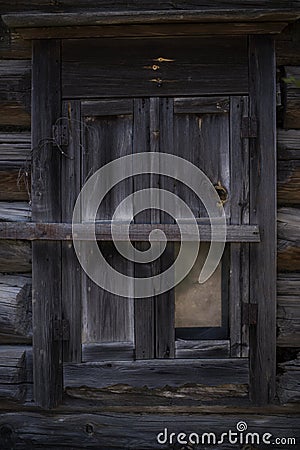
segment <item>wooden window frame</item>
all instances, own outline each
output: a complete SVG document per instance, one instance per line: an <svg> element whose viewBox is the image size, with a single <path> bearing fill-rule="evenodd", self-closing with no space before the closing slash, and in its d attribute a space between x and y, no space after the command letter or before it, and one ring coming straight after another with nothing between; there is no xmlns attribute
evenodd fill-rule
<svg viewBox="0 0 300 450"><path fill-rule="evenodd" d="M62 266L68 254L66 243L58 242L67 234L62 222L70 221L71 208L62 210L61 185L61 174L65 169L60 153L50 140L45 140L45 136L52 136L52 125L62 116L61 69L61 41L57 39L33 40L33 61L32 84L33 90L32 113L32 137L33 153L32 176L32 219L34 223L27 226L40 236L32 243L33 269L33 336L34 382L35 401L41 406L49 408L54 407L62 401L63 387L62 360L63 342L63 334L58 336L55 332L58 323L62 321L64 307L63 300ZM250 328L250 398L254 404L266 404L273 401L275 393L275 361L276 339L275 317L276 307L276 216L275 129L275 63L273 38L266 36L250 36L248 44L249 100L250 115L256 119L257 133L255 138L251 138L251 130L249 125L250 149L250 203L249 220L250 224L258 224L261 237L260 244L249 246L249 287L250 303L257 305L258 312L256 325ZM76 353L76 349L67 349L71 360L80 360L81 355ZM232 313L232 320L241 320L242 312L239 307ZM240 251L241 243L236 243L236 256ZM9 227L2 226L2 230L9 235ZM61 231L52 235L51 228ZM38 231L44 228L44 234ZM71 174L65 174L71 179Z"/></svg>

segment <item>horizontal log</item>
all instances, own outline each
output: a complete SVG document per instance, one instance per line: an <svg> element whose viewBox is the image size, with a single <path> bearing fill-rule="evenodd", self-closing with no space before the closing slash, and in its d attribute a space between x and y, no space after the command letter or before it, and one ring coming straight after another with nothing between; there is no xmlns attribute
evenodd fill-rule
<svg viewBox="0 0 300 450"><path fill-rule="evenodd" d="M1 110L0 121L0 125L30 126L30 110L31 88L31 61L27 60L0 60L0 104Z"/></svg>
<svg viewBox="0 0 300 450"><path fill-rule="evenodd" d="M5 26L3 22L0 17L0 55L1 59L31 59L31 45L30 41L27 41L21 38L21 37L18 33L11 31Z"/></svg>
<svg viewBox="0 0 300 450"><path fill-rule="evenodd" d="M195 359L198 358L225 358L230 356L230 341L226 340L205 340L201 341L189 340L191 341L179 339L175 341L175 357L184 359L191 358Z"/></svg>
<svg viewBox="0 0 300 450"><path fill-rule="evenodd" d="M300 272L300 246L299 237L300 215L300 208L280 208L278 211L277 221L278 225L277 229L278 235L278 272L283 271Z"/></svg>
<svg viewBox="0 0 300 450"><path fill-rule="evenodd" d="M300 204L300 130L278 130L277 136L278 142L278 167L277 190L277 200L279 205L285 204L287 205Z"/></svg>
<svg viewBox="0 0 300 450"><path fill-rule="evenodd" d="M79 38L93 38L106 37L110 38L129 37L153 37L176 36L192 36L215 35L226 35L235 36L250 34L274 34L279 33L286 27L287 22L267 22L209 23L202 22L195 24L183 24L179 23L175 24L147 24L113 25L109 24L97 26L74 26L52 27L16 28L17 35L21 35L25 42L30 39L42 39L61 38L65 39L74 37Z"/></svg>
<svg viewBox="0 0 300 450"><path fill-rule="evenodd" d="M17 169L24 168L24 169L30 165L31 161L31 137L30 133L24 132L22 133L0 133L0 166L1 170L9 168L13 168Z"/></svg>
<svg viewBox="0 0 300 450"><path fill-rule="evenodd" d="M83 385L93 388L99 389L120 384L136 387L159 388L166 386L171 387L177 387L185 385L187 381L192 384L196 384L208 386L215 386L227 384L248 384L248 359L236 358L238 359L226 359L178 360L174 359L162 360L118 361L107 363L96 363L66 364L64 373L65 387L79 387ZM188 368L188 378L187 375L187 366Z"/></svg>
<svg viewBox="0 0 300 450"><path fill-rule="evenodd" d="M105 361L116 360L133 360L134 356L134 346L132 342L114 342L110 343L100 343L102 344L93 343L83 344L82 349L82 362L91 362L100 361L107 360Z"/></svg>
<svg viewBox="0 0 300 450"><path fill-rule="evenodd" d="M131 10L128 6L119 10L111 11L105 11L101 8L90 11L86 9L76 10L64 13L39 12L31 13L24 13L4 14L2 17L4 22L11 28L52 27L77 26L97 25L106 24L121 24L128 23L135 24L144 23L217 22L242 22L257 21L262 22L279 21L295 21L300 15L299 3L297 8L285 7L282 6L270 8L270 4L266 7L248 7L236 4L229 7L222 5L210 7L207 4L203 7L199 6L197 9L187 8L185 4L181 8L177 6L176 10L170 8L156 7L152 10L154 2L151 7L148 11L136 8Z"/></svg>
<svg viewBox="0 0 300 450"><path fill-rule="evenodd" d="M300 273L279 273L277 276L277 295L280 296L295 296L300 294Z"/></svg>
<svg viewBox="0 0 300 450"><path fill-rule="evenodd" d="M284 128L289 129L287 128L300 129L300 88L299 84L300 76L300 67L289 66L285 66L284 71L284 77L286 81L282 85L283 90L284 106L284 116L283 118Z"/></svg>
<svg viewBox="0 0 300 450"><path fill-rule="evenodd" d="M300 402L300 352L296 359L279 364L280 372L278 377L277 388L277 392L280 402L284 404L288 402Z"/></svg>
<svg viewBox="0 0 300 450"><path fill-rule="evenodd" d="M103 413L100 408L100 412L75 411L67 413L59 411L54 416L41 411L33 411L11 412L2 415L0 421L1 436L3 448L32 448L47 449L54 448L58 450L66 449L66 443L73 449L89 448L122 450L127 449L149 450L167 448L182 448L182 444L178 444L177 437L180 432L188 434L195 433L201 437L203 433L215 433L217 442L224 432L226 437L230 428L234 433L238 422L245 422L248 429L243 434L245 438L247 432L257 433L261 436L258 447L262 448L262 437L264 433L270 433L272 442L278 437L293 437L298 443L299 435L299 417L295 415L278 414L268 415L261 412L253 415L248 413L222 414L192 414L186 413L170 414L160 414L157 410L154 414L136 413ZM227 450L236 449L238 444L230 444L227 438L224 443L212 446L214 444L207 445L207 435L202 446L200 441L200 448L215 448ZM157 434L163 433L161 437L164 441L164 429L167 429L167 443L163 445L157 441ZM283 449L283 445L268 445L274 449ZM170 445L170 435L173 431L175 434Z"/></svg>
<svg viewBox="0 0 300 450"><path fill-rule="evenodd" d="M276 36L275 42L276 56L276 60L277 66L295 66L300 65L300 46L299 31L300 29L299 22L290 24L281 34Z"/></svg>
<svg viewBox="0 0 300 450"><path fill-rule="evenodd" d="M30 197L31 184L31 180L30 173L24 170L14 170L16 169L8 170L0 170L0 201L29 201Z"/></svg>
<svg viewBox="0 0 300 450"><path fill-rule="evenodd" d="M0 344L4 343L9 344L31 343L32 331L31 294L31 277L25 276L20 276L4 275L0 274Z"/></svg>
<svg viewBox="0 0 300 450"><path fill-rule="evenodd" d="M72 224L66 223L36 223L30 222L22 223L0 222L0 239L20 239L33 241L34 240L73 240ZM171 224L134 224L130 226L130 238L134 241L144 241L149 239L150 232L157 229L164 231L166 236L169 241L181 241L182 239L178 226ZM259 231L257 225L227 225L226 232L226 242L260 242ZM76 237L80 236L80 240L93 240L96 234L97 240L102 241L112 240L111 227L111 223L97 223L94 228L95 234L91 225L77 224L75 229ZM115 229L114 240L122 241L127 239L126 226L119 224L114 224ZM201 241L205 242L211 240L211 230L209 225L198 225L198 228ZM186 234L183 239L187 241L197 241L197 235L191 225L184 225L183 228ZM216 228L215 241L223 241L223 228ZM162 241L161 233L157 237L152 236L154 241Z"/></svg>
<svg viewBox="0 0 300 450"><path fill-rule="evenodd" d="M300 307L299 290L297 296L282 296L284 297L279 296L277 299L277 346L284 347L300 347Z"/></svg>
<svg viewBox="0 0 300 450"><path fill-rule="evenodd" d="M0 202L0 222L3 221L21 222L30 220L31 216L31 208L28 202Z"/></svg>
<svg viewBox="0 0 300 450"><path fill-rule="evenodd" d="M0 347L0 399L8 398L20 401L24 399L26 392L26 349L31 347L15 346L10 346L4 345Z"/></svg>
<svg viewBox="0 0 300 450"><path fill-rule="evenodd" d="M31 272L31 246L29 242L25 242L13 240L0 240L0 272L9 273L24 273Z"/></svg>

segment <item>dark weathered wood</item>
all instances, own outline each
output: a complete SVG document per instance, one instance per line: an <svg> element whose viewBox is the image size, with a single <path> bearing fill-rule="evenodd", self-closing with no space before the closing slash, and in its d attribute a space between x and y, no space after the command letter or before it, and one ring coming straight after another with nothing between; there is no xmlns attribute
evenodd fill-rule
<svg viewBox="0 0 300 450"><path fill-rule="evenodd" d="M25 357L26 349L31 347L1 345L0 348L0 358L1 362L0 367L0 399L7 398L20 401L23 401L26 391L26 362Z"/></svg>
<svg viewBox="0 0 300 450"><path fill-rule="evenodd" d="M284 69L284 77L286 81L282 83L282 87L284 96L284 128L289 129L287 128L300 129L300 89L299 85L300 73L300 67L286 66Z"/></svg>
<svg viewBox="0 0 300 450"><path fill-rule="evenodd" d="M51 143L52 133L52 126L61 115L60 82L60 41L54 40L52 41L36 41L33 45L33 66L32 81L33 91L32 114L32 144L33 148L32 163L32 219L37 222L49 221L50 222L61 222L61 186L60 182L62 153ZM47 408L56 406L62 400L62 345L60 340L54 340L54 322L61 319L61 242L35 242L32 247L33 265L32 281L33 285L33 351L34 373L34 393L37 404Z"/></svg>
<svg viewBox="0 0 300 450"><path fill-rule="evenodd" d="M116 110L114 115L107 115L107 111L111 105L110 100L95 102L89 105L89 115L85 115L81 124L83 138L82 143L82 184L101 167L115 159L132 153L132 142L133 116L120 114ZM133 341L133 302L130 298L126 299L110 293L96 285L83 274L83 342L106 342ZM126 179L116 188L111 190L99 207L96 220L111 220L115 209L126 196L132 192L132 179ZM112 267L119 271L130 275L133 268L118 252L111 242L101 242L100 249ZM117 219L123 221L131 211L129 207L127 211L123 210ZM133 286L129 282L124 287L130 295ZM129 103L121 100L119 106Z"/></svg>
<svg viewBox="0 0 300 450"><path fill-rule="evenodd" d="M279 7L259 4L249 6L230 3L226 5L222 4L217 5L205 4L195 6L194 4L187 5L183 3L176 5L175 11L173 5L158 5L154 2L143 7L139 10L136 4L132 6L127 4L120 5L119 8L115 6L112 12L110 9L101 7L98 10L94 8L93 12L86 9L77 9L66 12L45 12L5 14L2 16L4 21L9 27L16 28L43 27L48 26L52 27L97 25L102 24L119 24L128 23L135 24L144 23L217 22L230 22L257 21L261 22L276 21L295 21L300 14L299 3L296 8L281 4Z"/></svg>
<svg viewBox="0 0 300 450"><path fill-rule="evenodd" d="M150 359L155 357L155 297L147 298L136 298L134 302L134 328L135 356L137 360ZM158 106L157 99L134 99L134 122L133 145L133 153L141 152L141 148L145 152L150 151L151 146L153 151L157 151L158 141L155 134L150 137L150 128L151 124L150 111L152 105L152 123L156 112L156 120L157 122ZM138 264L136 263L134 267L134 275L148 278L154 275L158 265L144 264ZM134 179L133 190L134 191L153 186L154 178L150 175L139 176ZM151 215L152 211L148 209L138 215L135 219L135 224L151 223L156 217ZM147 249L147 244L143 242L137 245L139 250Z"/></svg>
<svg viewBox="0 0 300 450"><path fill-rule="evenodd" d="M300 402L300 357L299 352L296 359L279 364L280 370L278 377L277 391L279 399L281 403L294 402Z"/></svg>
<svg viewBox="0 0 300 450"><path fill-rule="evenodd" d="M31 161L31 138L30 133L22 132L24 133L0 133L0 164L1 170L9 168L22 168L26 169L30 165Z"/></svg>
<svg viewBox="0 0 300 450"><path fill-rule="evenodd" d="M31 45L30 41L26 41L20 37L21 36L17 33L8 29L0 18L0 57L4 59L31 59Z"/></svg>
<svg viewBox="0 0 300 450"><path fill-rule="evenodd" d="M249 41L249 76L250 98L250 115L256 117L258 125L257 139L251 139L250 152L250 187L250 224L254 221L261 227L261 244L250 247L250 303L258 304L258 316L256 326L250 327L250 385L251 399L257 404L265 404L273 401L275 393L276 349L276 171L276 147L275 96L276 92L275 79L276 69L275 65L274 44L271 38L265 37L251 37Z"/></svg>
<svg viewBox="0 0 300 450"><path fill-rule="evenodd" d="M75 39L65 40L63 44L63 68L62 73L63 97L68 98L83 98L99 97L116 96L128 97L137 96L198 95L213 95L235 93L247 93L248 89L247 76L247 54L246 39L242 37L238 39L234 38L222 39L216 37L192 38L183 38L177 38L126 39L122 40L106 39ZM160 61L159 58L166 59L170 61ZM120 63L119 54L123 55Z"/></svg>
<svg viewBox="0 0 300 450"><path fill-rule="evenodd" d="M31 208L27 202L0 202L0 221L23 222L29 221L31 217Z"/></svg>
<svg viewBox="0 0 300 450"><path fill-rule="evenodd" d="M300 273L279 273L277 276L277 295L284 296L296 296L300 291Z"/></svg>
<svg viewBox="0 0 300 450"><path fill-rule="evenodd" d="M62 252L61 256L62 272L62 318L68 321L70 333L68 341L63 341L63 360L70 362L81 362L81 346L82 338L81 334L82 326L81 277L81 268L73 247L69 242L62 242ZM64 150L68 156L63 158L61 162L61 183L62 189L61 206L62 210L61 217L62 221L67 222L71 222L75 203L81 187L81 157L80 146L81 142L80 111L80 102L75 101L63 102L62 116L66 118L59 123L63 125L68 125L69 133L69 144Z"/></svg>
<svg viewBox="0 0 300 450"><path fill-rule="evenodd" d="M278 66L291 65L295 66L300 65L300 29L299 22L295 22L286 27L283 32L276 36L275 44L276 50L276 61Z"/></svg>
<svg viewBox="0 0 300 450"><path fill-rule="evenodd" d="M218 340L220 341L212 340L199 341L191 340L189 341L180 339L175 341L175 357L184 359L189 358L195 359L198 358L214 358L218 357L222 358L230 356L230 340Z"/></svg>
<svg viewBox="0 0 300 450"><path fill-rule="evenodd" d="M279 296L277 300L277 345L281 347L300 347L300 307L299 294L294 296Z"/></svg>
<svg viewBox="0 0 300 450"><path fill-rule="evenodd" d="M209 386L229 384L248 384L248 363L247 359L239 358L234 359L219 359L179 360L175 359L132 361L122 361L107 363L96 363L66 364L64 372L65 387L72 387L84 385L90 387L99 388L103 388L117 384L123 384L136 387L144 387L153 388L167 386L174 387L190 383L203 384ZM188 368L188 379L187 376L187 366Z"/></svg>
<svg viewBox="0 0 300 450"><path fill-rule="evenodd" d="M31 63L27 60L2 60L0 63L0 102L1 108L0 125L21 125L26 126L30 125L30 95Z"/></svg>
<svg viewBox="0 0 300 450"><path fill-rule="evenodd" d="M278 259L278 271L288 271L295 272L300 271L300 251L299 236L300 214L300 208L279 208L277 216Z"/></svg>
<svg viewBox="0 0 300 450"><path fill-rule="evenodd" d="M288 22L270 22L206 23L202 22L198 24L150 24L113 25L87 26L42 27L30 28L17 28L12 35L16 42L16 47L19 43L17 37L21 35L25 43L28 39L73 38L89 38L93 37L102 38L102 37L117 38L121 36L126 37L160 37L173 35L174 36L192 36L215 35L224 35L237 36L249 34L267 34L265 33L275 34L280 33L286 26ZM19 51L16 48L15 52Z"/></svg>
<svg viewBox="0 0 300 450"><path fill-rule="evenodd" d="M30 343L32 334L31 299L31 278L23 276L0 275L0 343L18 344L21 343Z"/></svg>
<svg viewBox="0 0 300 450"><path fill-rule="evenodd" d="M284 204L288 205L295 204L300 204L300 131L296 130L278 130L277 134L278 144L278 165L277 196L277 200L280 205Z"/></svg>
<svg viewBox="0 0 300 450"><path fill-rule="evenodd" d="M115 361L130 360L134 360L134 344L131 342L110 342L112 343L90 344L84 344L82 350L82 362L108 361L114 360Z"/></svg>
<svg viewBox="0 0 300 450"><path fill-rule="evenodd" d="M133 110L133 99L106 99L104 100L87 100L81 102L81 114L84 116L93 116L97 115L106 116L106 115L110 116L126 114L132 114Z"/></svg>
<svg viewBox="0 0 300 450"><path fill-rule="evenodd" d="M243 421L248 424L248 432L252 433L256 432L261 436L265 433L270 433L274 437L293 437L298 443L299 435L299 418L295 415L287 415L283 412L263 415L258 412L251 414L246 410L242 413L234 412L228 416L222 413L212 414L193 414L185 413L171 414L173 413L163 414L158 411L152 414L144 414L90 412L57 413L54 421L52 416L38 412L12 412L1 416L1 427L4 427L1 444L12 447L17 446L22 447L29 445L33 448L47 449L51 446L59 450L63 450L62 439L75 449L90 448L101 448L118 450L131 449L149 450L163 448L161 444L157 442L157 435L167 429L168 433L166 448L170 445L170 433L197 433L201 437L202 433L209 432L215 433L218 439L230 429L235 431L237 422ZM230 444L226 442L217 448L228 450L235 449L237 444ZM276 450L283 448L279 445L271 445ZM172 446L176 442L173 435Z"/></svg>
<svg viewBox="0 0 300 450"><path fill-rule="evenodd" d="M22 224L13 222L0 222L0 239L22 239L34 241L35 240L72 240L72 224L66 223L49 223L23 222ZM141 223L130 225L130 238L134 241L144 241L148 240L149 234L153 229L159 229L164 231L169 241L180 241L181 237L176 224L153 224ZM259 226L255 225L227 225L226 242L251 242L255 243L260 242ZM112 240L111 231L111 224L106 222L102 223L96 222L95 227L96 237L98 241L107 241ZM90 226L76 224L77 231L81 230L81 235L84 240L94 240L94 235L90 231ZM210 225L198 225L199 233L203 242L208 242L211 238ZM115 231L114 237L116 241L122 241L127 236L126 229L123 225L114 224ZM197 236L193 234L194 226L182 225L186 232L191 228L191 233L184 238L188 241L193 241L197 240ZM223 237L223 229L220 228L220 234L219 236L217 226L215 236L217 241Z"/></svg>
<svg viewBox="0 0 300 450"><path fill-rule="evenodd" d="M0 200L3 201L30 201L30 192L31 188L30 173L26 170L19 169L19 170L11 169L13 170L0 170Z"/></svg>
<svg viewBox="0 0 300 450"><path fill-rule="evenodd" d="M23 242L19 240L0 240L0 272L10 273L14 272L19 273L31 272L32 267L31 265L32 257L31 246L29 242Z"/></svg>
<svg viewBox="0 0 300 450"><path fill-rule="evenodd" d="M220 113L229 112L229 97L193 97L195 98L187 97L178 98L174 98L174 113L183 113L181 114L193 113L204 114L209 113L213 114Z"/></svg>
<svg viewBox="0 0 300 450"><path fill-rule="evenodd" d="M241 139L242 122L244 117L248 117L248 99L245 97L232 97L230 104L230 139L231 165L230 176L231 180L230 193L230 215L232 224L244 225L249 223L249 144L247 139ZM249 331L248 326L242 324L242 310L243 304L249 302L249 247L238 243L230 246L230 260L231 264L230 279L230 292L229 296L230 302L229 309L231 357L248 356L249 346Z"/></svg>

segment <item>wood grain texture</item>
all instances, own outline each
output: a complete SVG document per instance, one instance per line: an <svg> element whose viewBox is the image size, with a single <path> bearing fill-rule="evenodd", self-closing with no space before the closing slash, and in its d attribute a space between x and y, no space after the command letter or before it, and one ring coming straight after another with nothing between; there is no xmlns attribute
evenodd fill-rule
<svg viewBox="0 0 300 450"><path fill-rule="evenodd" d="M0 60L0 102L1 108L0 125L9 125L30 126L30 96L31 74L31 62L28 60Z"/></svg>
<svg viewBox="0 0 300 450"><path fill-rule="evenodd" d="M34 241L35 240L47 240L51 241L60 240L72 241L72 225L68 223L52 223L48 222L40 223L33 222L19 223L12 223L8 222L0 222L0 239L22 239ZM147 241L150 232L155 229L159 229L164 231L169 241L173 242L180 241L181 237L176 224L153 224L142 223L130 225L130 238L134 241ZM257 225L227 225L226 242L251 242L256 243L260 242L260 233ZM111 231L111 222L103 223L99 222L95 224L95 232L98 241L108 241L112 240ZM210 226L199 224L198 227L202 242L209 242L211 238L211 233ZM126 229L122 224L115 224L115 241L122 241L127 236ZM184 224L182 227L187 232L192 228L190 234L186 236L186 241L194 242L199 234L193 232L193 227ZM81 230L86 241L94 239L93 234L83 224L77 228ZM218 236L218 229L216 226L216 241L223 240L223 231L221 228Z"/></svg>
<svg viewBox="0 0 300 450"><path fill-rule="evenodd" d="M33 66L32 83L33 93L32 116L32 144L33 148L32 163L32 219L37 222L50 221L61 222L61 153L52 143L52 126L61 115L60 80L60 41L36 41L33 45ZM62 399L62 346L61 341L54 338L54 321L61 321L61 242L35 242L32 246L33 265L32 269L33 297L33 347L34 377L34 393L37 404L47 408L55 407Z"/></svg>
<svg viewBox="0 0 300 450"><path fill-rule="evenodd" d="M26 273L31 272L32 268L32 257L31 244L28 242L24 242L20 240L0 240L0 272L7 273Z"/></svg>
<svg viewBox="0 0 300 450"><path fill-rule="evenodd" d="M285 404L289 402L300 402L300 383L299 379L300 371L300 357L299 352L296 359L279 364L280 370L278 377L278 396L281 403Z"/></svg>
<svg viewBox="0 0 300 450"><path fill-rule="evenodd" d="M257 246L250 246L250 303L258 304L258 312L257 325L250 328L250 384L251 398L253 402L262 405L273 401L275 396L276 346L276 170L276 161L275 82L275 65L274 44L271 38L265 37L251 37L249 41L249 73L250 95L250 114L257 118L258 126L257 138L251 140L250 147L250 223L256 221L260 224L262 235L261 243ZM262 267L266 268L263 272Z"/></svg>
<svg viewBox="0 0 300 450"><path fill-rule="evenodd" d="M129 97L134 96L201 95L210 95L247 92L248 88L247 77L247 57L246 40L242 36L240 39L230 38L226 40L214 37L210 38L183 38L159 38L128 40L103 39L65 40L63 44L63 67L62 74L63 96L67 98L82 98L98 97L121 96ZM158 62L157 58L164 58L172 61Z"/></svg>
<svg viewBox="0 0 300 450"><path fill-rule="evenodd" d="M23 222L30 221L31 217L31 208L27 202L0 202L0 222L4 221L19 222Z"/></svg>
<svg viewBox="0 0 300 450"><path fill-rule="evenodd" d="M279 208L277 215L277 227L278 249L278 270L281 271L300 272L300 252L299 235L300 213L300 208Z"/></svg>
<svg viewBox="0 0 300 450"><path fill-rule="evenodd" d="M31 277L7 275L0 275L0 343L12 344L31 343L32 331L32 319L31 296Z"/></svg>
<svg viewBox="0 0 300 450"><path fill-rule="evenodd" d="M191 341L178 339L175 342L175 357L185 359L190 358L194 359L199 358L214 358L218 357L222 358L230 356L230 340L205 340L201 341L189 340Z"/></svg>
<svg viewBox="0 0 300 450"><path fill-rule="evenodd" d="M284 66L284 77L286 81L282 83L282 87L284 98L284 118L283 122L286 129L292 128L293 129L300 129L300 87L298 87L296 83L299 83L300 75L300 67L288 66ZM296 80L296 82L292 80Z"/></svg>
<svg viewBox="0 0 300 450"><path fill-rule="evenodd" d="M19 133L0 133L0 166L1 170L11 168L19 169L24 167L25 168L30 166L31 160L31 137L30 133L24 132Z"/></svg>
<svg viewBox="0 0 300 450"><path fill-rule="evenodd" d="M103 388L117 384L123 384L136 387L144 387L153 388L167 386L176 387L190 383L203 384L209 386L228 384L248 384L248 363L247 359L239 358L234 359L180 360L175 359L128 361L120 361L108 363L98 363L66 364L64 372L65 387L72 387L84 385L93 388ZM187 380L186 371L187 364L189 368Z"/></svg>
<svg viewBox="0 0 300 450"><path fill-rule="evenodd" d="M131 449L149 450L163 448L157 441L156 436L166 428L171 432L179 430L188 434L200 430L208 430L219 436L230 429L235 429L236 424L240 421L245 421L248 425L249 430L254 431L260 434L270 433L274 436L294 436L298 442L299 436L299 418L295 415L287 415L283 413L261 415L260 413L249 414L249 412L237 413L226 415L221 413L213 414L191 414L187 413L175 414L170 413L164 414L158 412L151 414L144 414L89 412L70 413L58 412L53 421L53 417L41 412L21 412L3 413L0 424L6 426L7 434L1 437L3 445L12 447L17 445L21 447L26 445L35 446L41 449L51 446L59 450L63 450L62 437L75 449L88 448L101 448L118 450ZM236 448L236 444L226 444L219 448L230 450ZM275 445L271 447L277 450L281 447Z"/></svg>
<svg viewBox="0 0 300 450"><path fill-rule="evenodd" d="M12 169L10 170L0 170L0 201L28 201L28 203L30 199L31 181L30 173L26 170L25 171Z"/></svg>
<svg viewBox="0 0 300 450"><path fill-rule="evenodd" d="M299 295L294 296L278 296L277 301L277 346L282 347L300 347L300 304Z"/></svg>
<svg viewBox="0 0 300 450"><path fill-rule="evenodd" d="M3 402L3 398L7 398L19 401L24 400L26 393L26 349L31 348L29 347L6 345L0 345L0 357L1 361L0 370L0 397Z"/></svg>
<svg viewBox="0 0 300 450"><path fill-rule="evenodd" d="M277 131L278 149L278 168L277 172L278 176L277 181L277 201L279 205L295 205L300 204L300 130L284 130L280 129Z"/></svg>
<svg viewBox="0 0 300 450"><path fill-rule="evenodd" d="M4 23L0 17L0 59L31 59L31 45L30 41L24 41L21 37L17 32L9 30L9 29Z"/></svg>

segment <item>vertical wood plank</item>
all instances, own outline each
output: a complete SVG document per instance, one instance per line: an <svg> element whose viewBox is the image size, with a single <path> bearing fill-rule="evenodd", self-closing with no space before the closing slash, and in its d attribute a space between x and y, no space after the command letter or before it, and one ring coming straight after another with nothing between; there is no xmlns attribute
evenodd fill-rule
<svg viewBox="0 0 300 450"><path fill-rule="evenodd" d="M82 321L81 308L81 268L75 253L72 243L62 242L62 318L69 322L70 332L69 340L63 341L63 360L66 362L81 362L81 325ZM80 191L81 175L81 132L82 126L80 122L80 101L69 101L62 104L62 115L64 119L58 123L68 126L69 138L69 145L64 149L66 156L61 157L61 175L62 197L61 201L62 213L62 222L72 222L73 209L78 195Z"/></svg>
<svg viewBox="0 0 300 450"><path fill-rule="evenodd" d="M60 46L60 40L33 41L32 102L32 143L33 147L32 166L32 220L36 222L61 222L61 191L60 187L61 165L61 155L58 149L51 143L52 133L52 126L61 114ZM62 400L62 345L60 340L55 340L54 333L54 322L61 319L61 244L57 242L34 242L32 246L33 266L33 337L34 391L35 401L40 405L47 408L55 407Z"/></svg>
<svg viewBox="0 0 300 450"><path fill-rule="evenodd" d="M175 358L175 325L174 321L175 311L175 293L174 288L156 297L155 303L156 309L156 316L155 320L156 332L156 358ZM174 115L173 98L160 98L160 105L159 130L160 130L159 151L163 153L172 153L174 147L173 138L174 132L173 119ZM174 261L174 243L167 243L166 249L160 259L160 272L165 271L170 264ZM163 190L170 190L172 193L174 181L175 180L160 176L160 188ZM162 211L160 215L160 219L162 223L174 223L173 219ZM163 193L159 205L163 208Z"/></svg>
<svg viewBox="0 0 300 450"><path fill-rule="evenodd" d="M249 223L249 149L248 140L241 137L242 118L248 116L248 97L231 97L230 108L230 145L231 167L230 207L231 223L238 225ZM242 304L249 302L249 244L232 243L230 247L231 270L230 275L230 303L229 307L230 313L229 317L230 325L230 339L231 347L230 352L232 357L248 357L249 339L249 330L248 326L242 325Z"/></svg>
<svg viewBox="0 0 300 450"><path fill-rule="evenodd" d="M250 223L259 223L261 238L261 244L251 246L250 253L250 303L258 303L258 318L256 327L251 327L250 334L250 394L253 401L258 404L265 404L272 401L275 395L276 347L276 123L275 119L276 103L276 91L275 80L276 70L273 38L267 36L250 36L249 41L249 75L250 97L250 115L255 116L258 123L258 133L256 139L251 140L250 155Z"/></svg>
<svg viewBox="0 0 300 450"><path fill-rule="evenodd" d="M153 296L146 298L136 298L134 303L135 335L135 355L136 359L150 359L155 357L155 300ZM134 99L134 122L133 145L133 154L142 151L147 152L150 148L150 99L146 98ZM151 267L151 264L135 264L135 276L144 277L148 278L152 276L154 267ZM147 187L151 186L151 176L144 175L135 177L134 182L134 192ZM151 211L148 210L141 213L135 218L135 223L152 223ZM137 246L138 250L148 249L148 243L138 243ZM154 134L151 139L152 147L154 150L157 140ZM153 122L153 115L156 110L155 105L152 101L151 107L152 111L152 124Z"/></svg>

